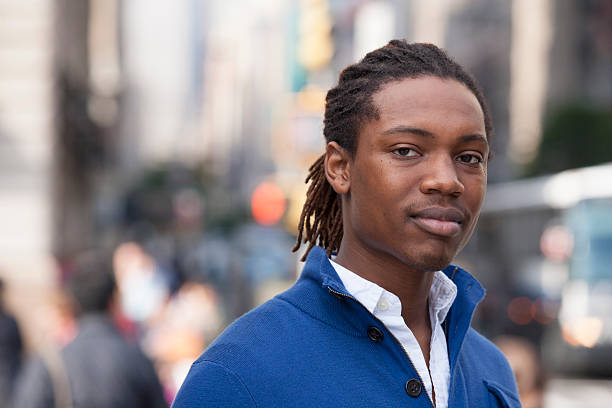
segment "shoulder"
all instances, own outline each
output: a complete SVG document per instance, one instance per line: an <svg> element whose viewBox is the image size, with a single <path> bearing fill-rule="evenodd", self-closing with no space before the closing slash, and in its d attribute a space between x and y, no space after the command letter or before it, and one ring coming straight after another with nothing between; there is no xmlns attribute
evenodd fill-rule
<svg viewBox="0 0 612 408"><path fill-rule="evenodd" d="M51 376L43 359L39 356L32 356L26 362L22 368L16 380L13 398L13 404L16 407L29 408L40 408L53 406L53 393Z"/></svg>
<svg viewBox="0 0 612 408"><path fill-rule="evenodd" d="M283 341L279 339L279 333L282 337L288 314L292 313L291 306L278 299L273 299L244 315L231 324L193 364L174 401L172 407L177 408L199 407L204 400L207 406L216 407L255 407L256 404L247 385L254 372L258 372L263 360L268 359L270 350L278 350Z"/></svg>
<svg viewBox="0 0 612 408"><path fill-rule="evenodd" d="M512 372L509 364L505 356L496 345L481 334L472 328L470 328L467 333L462 352L464 358L474 358L478 356L476 363L476 365L483 369L491 370L495 372L501 372L506 374L512 376Z"/></svg>
<svg viewBox="0 0 612 408"><path fill-rule="evenodd" d="M215 361L217 358L230 359L248 352L255 353L260 356L276 355L290 349L291 346L307 345L316 334L330 330L340 330L334 316L336 312L333 301L338 301L319 285L312 282L300 279L294 286L247 313L232 323L211 345L202 356Z"/></svg>
<svg viewBox="0 0 612 408"><path fill-rule="evenodd" d="M513 396L518 399L518 392L514 375L506 357L495 344L486 338L475 330L470 328L466 336L461 355L463 361L464 373L467 369L467 376L471 377L476 376L483 379L488 388L493 388L501 390L506 394Z"/></svg>
<svg viewBox="0 0 612 408"><path fill-rule="evenodd" d="M240 406L241 407L256 407L256 404L248 389L239 375L219 362L215 362L200 358L192 366L172 405L172 408L190 408L200 407L205 402L206 406L219 408Z"/></svg>
<svg viewBox="0 0 612 408"><path fill-rule="evenodd" d="M27 384L27 386L31 386L42 389L45 388L44 385L50 385L51 381L51 377L44 359L39 355L32 355L27 359L20 372L17 379L19 384Z"/></svg>
<svg viewBox="0 0 612 408"><path fill-rule="evenodd" d="M11 346L16 343L21 343L21 338L19 329L18 324L14 317L3 313L0 310L0 345L7 347Z"/></svg>
<svg viewBox="0 0 612 408"><path fill-rule="evenodd" d="M216 362L233 367L241 367L244 362L248 361L249 366L258 360L266 358L271 352L280 353L288 346L287 342L291 340L293 333L308 323L303 314L291 304L277 297L252 310L235 321L220 335L200 357L196 362L205 361Z"/></svg>
<svg viewBox="0 0 612 408"><path fill-rule="evenodd" d="M70 343L63 348L61 352L68 370L74 377L74 382L88 381L88 376L84 374L96 372L99 378L113 376L116 380L120 378L139 386L143 386L151 382L156 375L153 364L136 342L125 339L117 332L108 331L81 333Z"/></svg>
<svg viewBox="0 0 612 408"><path fill-rule="evenodd" d="M292 288L239 318L226 329L193 364L185 381L181 387L174 404L178 408L197 406L198 401L216 401L208 406L214 407L237 406L256 406L255 401L265 400L266 390L279 387L287 381L287 373L302 363L304 355L311 355L321 346L317 340L324 333L335 330L324 322L317 319L309 309L303 309Z"/></svg>

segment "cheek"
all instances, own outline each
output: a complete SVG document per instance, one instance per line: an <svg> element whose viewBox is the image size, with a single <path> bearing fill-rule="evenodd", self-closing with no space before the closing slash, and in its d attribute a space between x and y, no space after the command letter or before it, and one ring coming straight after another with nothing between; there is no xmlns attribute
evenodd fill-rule
<svg viewBox="0 0 612 408"><path fill-rule="evenodd" d="M466 198L465 203L468 209L472 216L470 224L469 232L468 236L471 234L477 222L480 212L482 206L484 201L486 190L486 180L477 182L470 186L466 186L466 191L469 191L469 194Z"/></svg>
<svg viewBox="0 0 612 408"><path fill-rule="evenodd" d="M370 160L362 165L358 170L353 173L351 183L351 189L361 203L376 206L377 200L385 195L390 194L393 187L393 183L389 176L393 176L392 172L385 168L385 163L381 160Z"/></svg>
<svg viewBox="0 0 612 408"><path fill-rule="evenodd" d="M480 205L479 210L480 212L480 207L481 207L484 201L486 195L487 185L487 180L486 176L485 176L481 183L480 188Z"/></svg>
<svg viewBox="0 0 612 408"><path fill-rule="evenodd" d="M486 173L479 176L472 177L465 182L465 195L468 201L470 206L476 206L478 211L484 200L486 191L487 183Z"/></svg>
<svg viewBox="0 0 612 408"><path fill-rule="evenodd" d="M372 169L372 173L366 175L360 179L359 186L355 185L351 192L351 198L353 203L351 212L355 225L364 230L371 230L367 233L373 234L375 229L379 229L383 226L391 224L395 221L393 218L397 213L396 209L401 201L401 189L388 178L375 174L376 169Z"/></svg>

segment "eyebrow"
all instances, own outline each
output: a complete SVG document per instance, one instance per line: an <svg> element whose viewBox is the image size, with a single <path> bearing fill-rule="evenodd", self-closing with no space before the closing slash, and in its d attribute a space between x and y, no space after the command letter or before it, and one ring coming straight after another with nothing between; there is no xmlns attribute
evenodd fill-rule
<svg viewBox="0 0 612 408"><path fill-rule="evenodd" d="M400 125L400 126L393 127L382 132L382 135L388 135L400 133L408 133L426 137L431 138L435 138L434 134L426 130L418 128L407 126ZM474 134L463 135L458 138L464 142L479 141L488 145L488 141L486 137L478 133Z"/></svg>
<svg viewBox="0 0 612 408"><path fill-rule="evenodd" d="M460 136L460 139L465 142L475 141L479 141L487 145L488 145L488 141L486 137L480 134L469 134L471 135L466 135Z"/></svg>
<svg viewBox="0 0 612 408"><path fill-rule="evenodd" d="M382 132L382 135L387 135L401 133L409 133L427 137L431 138L435 138L434 134L428 131L418 128L400 125L386 130Z"/></svg>

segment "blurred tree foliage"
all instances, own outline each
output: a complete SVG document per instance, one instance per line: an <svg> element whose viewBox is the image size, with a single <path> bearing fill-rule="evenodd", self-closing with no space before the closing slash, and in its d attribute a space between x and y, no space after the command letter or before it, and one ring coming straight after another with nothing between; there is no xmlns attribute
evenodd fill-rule
<svg viewBox="0 0 612 408"><path fill-rule="evenodd" d="M551 112L544 120L543 135L536 158L525 167L525 176L532 176L553 173L568 169L594 165L612 161L612 108L591 107L583 104L573 104L562 107Z"/></svg>
<svg viewBox="0 0 612 408"><path fill-rule="evenodd" d="M202 227L212 230L228 231L250 220L250 213L248 205L229 193L231 189L223 184L223 180L213 174L210 168L210 163L201 163L193 169L180 163L171 162L159 164L146 170L139 181L127 191L125 197L123 220L125 226L144 224L157 230L174 231L176 218L174 203L180 193L189 190L196 193L203 201Z"/></svg>

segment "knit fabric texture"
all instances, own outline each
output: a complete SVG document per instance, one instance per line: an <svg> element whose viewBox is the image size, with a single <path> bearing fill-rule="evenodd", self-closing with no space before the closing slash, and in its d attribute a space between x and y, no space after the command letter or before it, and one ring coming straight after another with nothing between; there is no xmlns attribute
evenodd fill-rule
<svg viewBox="0 0 612 408"><path fill-rule="evenodd" d="M354 299L345 289L322 248L316 247L311 250L300 278L293 287L238 319L224 331L194 363L173 404L173 408L219 407L432 407L421 380L401 345L379 320ZM507 360L497 347L469 326L476 306L484 296L484 289L469 273L452 264L443 271L457 285L458 295L443 324L447 338L450 366L449 407L520 407L515 380Z"/></svg>

